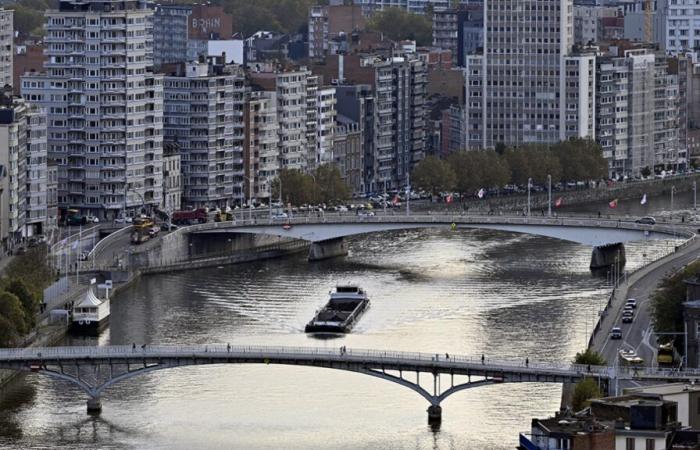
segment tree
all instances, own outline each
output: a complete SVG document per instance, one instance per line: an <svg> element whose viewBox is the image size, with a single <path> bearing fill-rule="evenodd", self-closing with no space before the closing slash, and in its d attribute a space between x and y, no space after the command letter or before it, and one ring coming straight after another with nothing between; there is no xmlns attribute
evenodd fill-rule
<svg viewBox="0 0 700 450"><path fill-rule="evenodd" d="M282 194L285 204L290 203L294 205L310 204L315 203L318 196L314 182L312 177L296 169L282 169L279 174L282 186Z"/></svg>
<svg viewBox="0 0 700 450"><path fill-rule="evenodd" d="M640 172L642 176L646 178L647 177L651 176L652 172L652 171L649 166L645 166Z"/></svg>
<svg viewBox="0 0 700 450"><path fill-rule="evenodd" d="M527 154L519 149L508 149L504 154L505 157L511 172L510 181L519 185L526 185L531 172Z"/></svg>
<svg viewBox="0 0 700 450"><path fill-rule="evenodd" d="M9 319L2 315L0 315L0 347L14 347L17 343L19 339L19 335L16 326Z"/></svg>
<svg viewBox="0 0 700 450"><path fill-rule="evenodd" d="M324 203L334 203L341 202L349 198L349 188L342 179L340 172L337 166L333 164L325 164L318 167L315 172L315 179L320 196L320 201Z"/></svg>
<svg viewBox="0 0 700 450"><path fill-rule="evenodd" d="M683 309L683 304L686 299L686 287L683 281L697 276L698 271L700 271L700 261L696 261L688 265L681 271L666 277L662 280L651 298L651 314L655 332L659 333L680 332L684 332ZM682 353L684 349L677 348Z"/></svg>
<svg viewBox="0 0 700 450"><path fill-rule="evenodd" d="M483 186L483 180L480 164L479 151L460 151L450 155L448 159L448 163L455 175L455 188L460 194L465 195L472 194Z"/></svg>
<svg viewBox="0 0 700 450"><path fill-rule="evenodd" d="M39 299L31 292L22 279L18 278L13 278L6 281L4 289L8 292L13 294L20 300L25 318L25 322L30 330L32 328L36 325L36 315L38 311Z"/></svg>
<svg viewBox="0 0 700 450"><path fill-rule="evenodd" d="M411 176L412 183L418 188L434 194L451 191L453 190L456 184L456 179L454 171L445 161L441 160L436 157L431 155L426 158L415 166Z"/></svg>
<svg viewBox="0 0 700 450"><path fill-rule="evenodd" d="M600 398L602 395L599 387L593 378L585 378L584 380L576 384L573 396L572 405L574 411L580 411L589 405L591 399Z"/></svg>
<svg viewBox="0 0 700 450"><path fill-rule="evenodd" d="M0 315L13 324L14 328L20 336L29 332L30 328L27 324L25 314L20 301L14 294L4 291L0 293Z"/></svg>
<svg viewBox="0 0 700 450"><path fill-rule="evenodd" d="M391 7L375 13L369 21L368 25L368 29L384 33L390 39L395 41L408 40L415 40L418 46L426 46L432 44L432 15L424 15L412 14L401 8Z"/></svg>
<svg viewBox="0 0 700 450"><path fill-rule="evenodd" d="M607 362L603 356L599 353L589 348L582 352L578 352L573 360L575 364L585 365L602 366L607 365Z"/></svg>
<svg viewBox="0 0 700 450"><path fill-rule="evenodd" d="M22 279L25 285L36 299L42 298L44 289L48 287L55 279L55 275L52 269L48 264L48 247L44 245L29 249L24 255L17 256L10 262L5 270L5 275L10 279Z"/></svg>

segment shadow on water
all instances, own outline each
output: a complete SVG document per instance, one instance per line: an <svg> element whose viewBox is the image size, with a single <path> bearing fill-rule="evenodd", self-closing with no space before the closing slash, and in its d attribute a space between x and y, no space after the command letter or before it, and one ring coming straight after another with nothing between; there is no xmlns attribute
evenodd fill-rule
<svg viewBox="0 0 700 450"><path fill-rule="evenodd" d="M0 438L20 439L23 435L23 430L17 414L15 414L25 406L33 403L36 397L36 386L24 382L24 376L22 373L19 377L11 381L0 393Z"/></svg>
<svg viewBox="0 0 700 450"><path fill-rule="evenodd" d="M345 335L346 334L338 333L308 333L307 335L309 338L326 341L331 340L339 339L344 337Z"/></svg>

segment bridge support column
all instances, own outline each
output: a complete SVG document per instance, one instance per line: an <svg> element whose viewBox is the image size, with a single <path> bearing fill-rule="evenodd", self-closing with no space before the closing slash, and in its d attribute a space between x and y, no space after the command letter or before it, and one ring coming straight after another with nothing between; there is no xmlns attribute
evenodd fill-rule
<svg viewBox="0 0 700 450"><path fill-rule="evenodd" d="M605 269L612 266L616 266L621 269L626 263L625 246L621 243L620 243L597 247L594 247L590 265L591 270L596 270Z"/></svg>
<svg viewBox="0 0 700 450"><path fill-rule="evenodd" d="M428 423L434 430L439 429L441 424L442 418L442 407L438 404L434 404L429 406L427 410L428 414Z"/></svg>
<svg viewBox="0 0 700 450"><path fill-rule="evenodd" d="M102 407L101 403L101 399L98 395L97 397L90 397L87 401L87 410L88 414L94 415L98 415L101 413Z"/></svg>
<svg viewBox="0 0 700 450"><path fill-rule="evenodd" d="M308 260L311 261L317 261L342 256L346 256L348 253L347 245L343 238L332 239L318 242L314 242L310 245Z"/></svg>

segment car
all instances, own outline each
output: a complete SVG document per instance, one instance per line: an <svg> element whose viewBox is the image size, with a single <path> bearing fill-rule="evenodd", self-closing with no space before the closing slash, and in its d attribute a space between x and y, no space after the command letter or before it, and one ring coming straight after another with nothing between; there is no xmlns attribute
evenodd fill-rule
<svg viewBox="0 0 700 450"><path fill-rule="evenodd" d="M131 217L126 217L125 220L126 223L133 223L133 218Z"/></svg>
<svg viewBox="0 0 700 450"><path fill-rule="evenodd" d="M375 213L372 211L360 211L358 214L358 216L363 217L371 217L375 216Z"/></svg>
<svg viewBox="0 0 700 450"><path fill-rule="evenodd" d="M634 309L636 309L637 305L636 299L630 298L626 300L626 305L624 306L630 306Z"/></svg>
<svg viewBox="0 0 700 450"><path fill-rule="evenodd" d="M629 312L629 313L633 313L634 307L630 304L626 304L623 309L623 314Z"/></svg>
<svg viewBox="0 0 700 450"><path fill-rule="evenodd" d="M656 223L656 221L654 217L646 216L648 217L642 217L636 220L635 222L639 224L651 225L655 225Z"/></svg>
<svg viewBox="0 0 700 450"><path fill-rule="evenodd" d="M126 219L125 217L121 216L114 218L114 222L117 223L122 224L120 223L125 223Z"/></svg>
<svg viewBox="0 0 700 450"><path fill-rule="evenodd" d="M81 252L79 255L79 260L82 261L86 261L88 258L89 254L86 252Z"/></svg>
<svg viewBox="0 0 700 450"><path fill-rule="evenodd" d="M621 329L620 327L613 327L611 331L610 338L613 339L620 339L622 338L622 334Z"/></svg>
<svg viewBox="0 0 700 450"><path fill-rule="evenodd" d="M151 237L155 237L160 231L160 227L153 227L149 229L148 233Z"/></svg>
<svg viewBox="0 0 700 450"><path fill-rule="evenodd" d="M87 215L89 216L86 216L86 221L89 223L99 223L99 219L96 217L91 215Z"/></svg>
<svg viewBox="0 0 700 450"><path fill-rule="evenodd" d="M633 315L625 315L624 317L623 315L622 322L625 323L632 323L633 321Z"/></svg>
<svg viewBox="0 0 700 450"><path fill-rule="evenodd" d="M348 208L346 206L342 205L341 205L337 207L337 211L340 212L348 212Z"/></svg>
<svg viewBox="0 0 700 450"><path fill-rule="evenodd" d="M170 224L170 225L166 223L162 223L160 226L161 231L173 231L179 228L178 227L178 226L174 224Z"/></svg>
<svg viewBox="0 0 700 450"><path fill-rule="evenodd" d="M285 212L282 212L271 215L272 219L284 219L288 218L288 216Z"/></svg>

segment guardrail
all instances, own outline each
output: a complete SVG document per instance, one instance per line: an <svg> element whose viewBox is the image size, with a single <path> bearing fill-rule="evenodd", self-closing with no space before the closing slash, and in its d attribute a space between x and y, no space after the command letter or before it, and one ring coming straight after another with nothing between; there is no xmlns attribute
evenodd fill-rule
<svg viewBox="0 0 700 450"><path fill-rule="evenodd" d="M126 226L119 230L110 234L103 239L98 242L93 249L89 252L88 256L88 260L92 261L95 267L95 260L100 251L105 247L109 245L114 241L121 237L122 235L130 232L133 226Z"/></svg>

